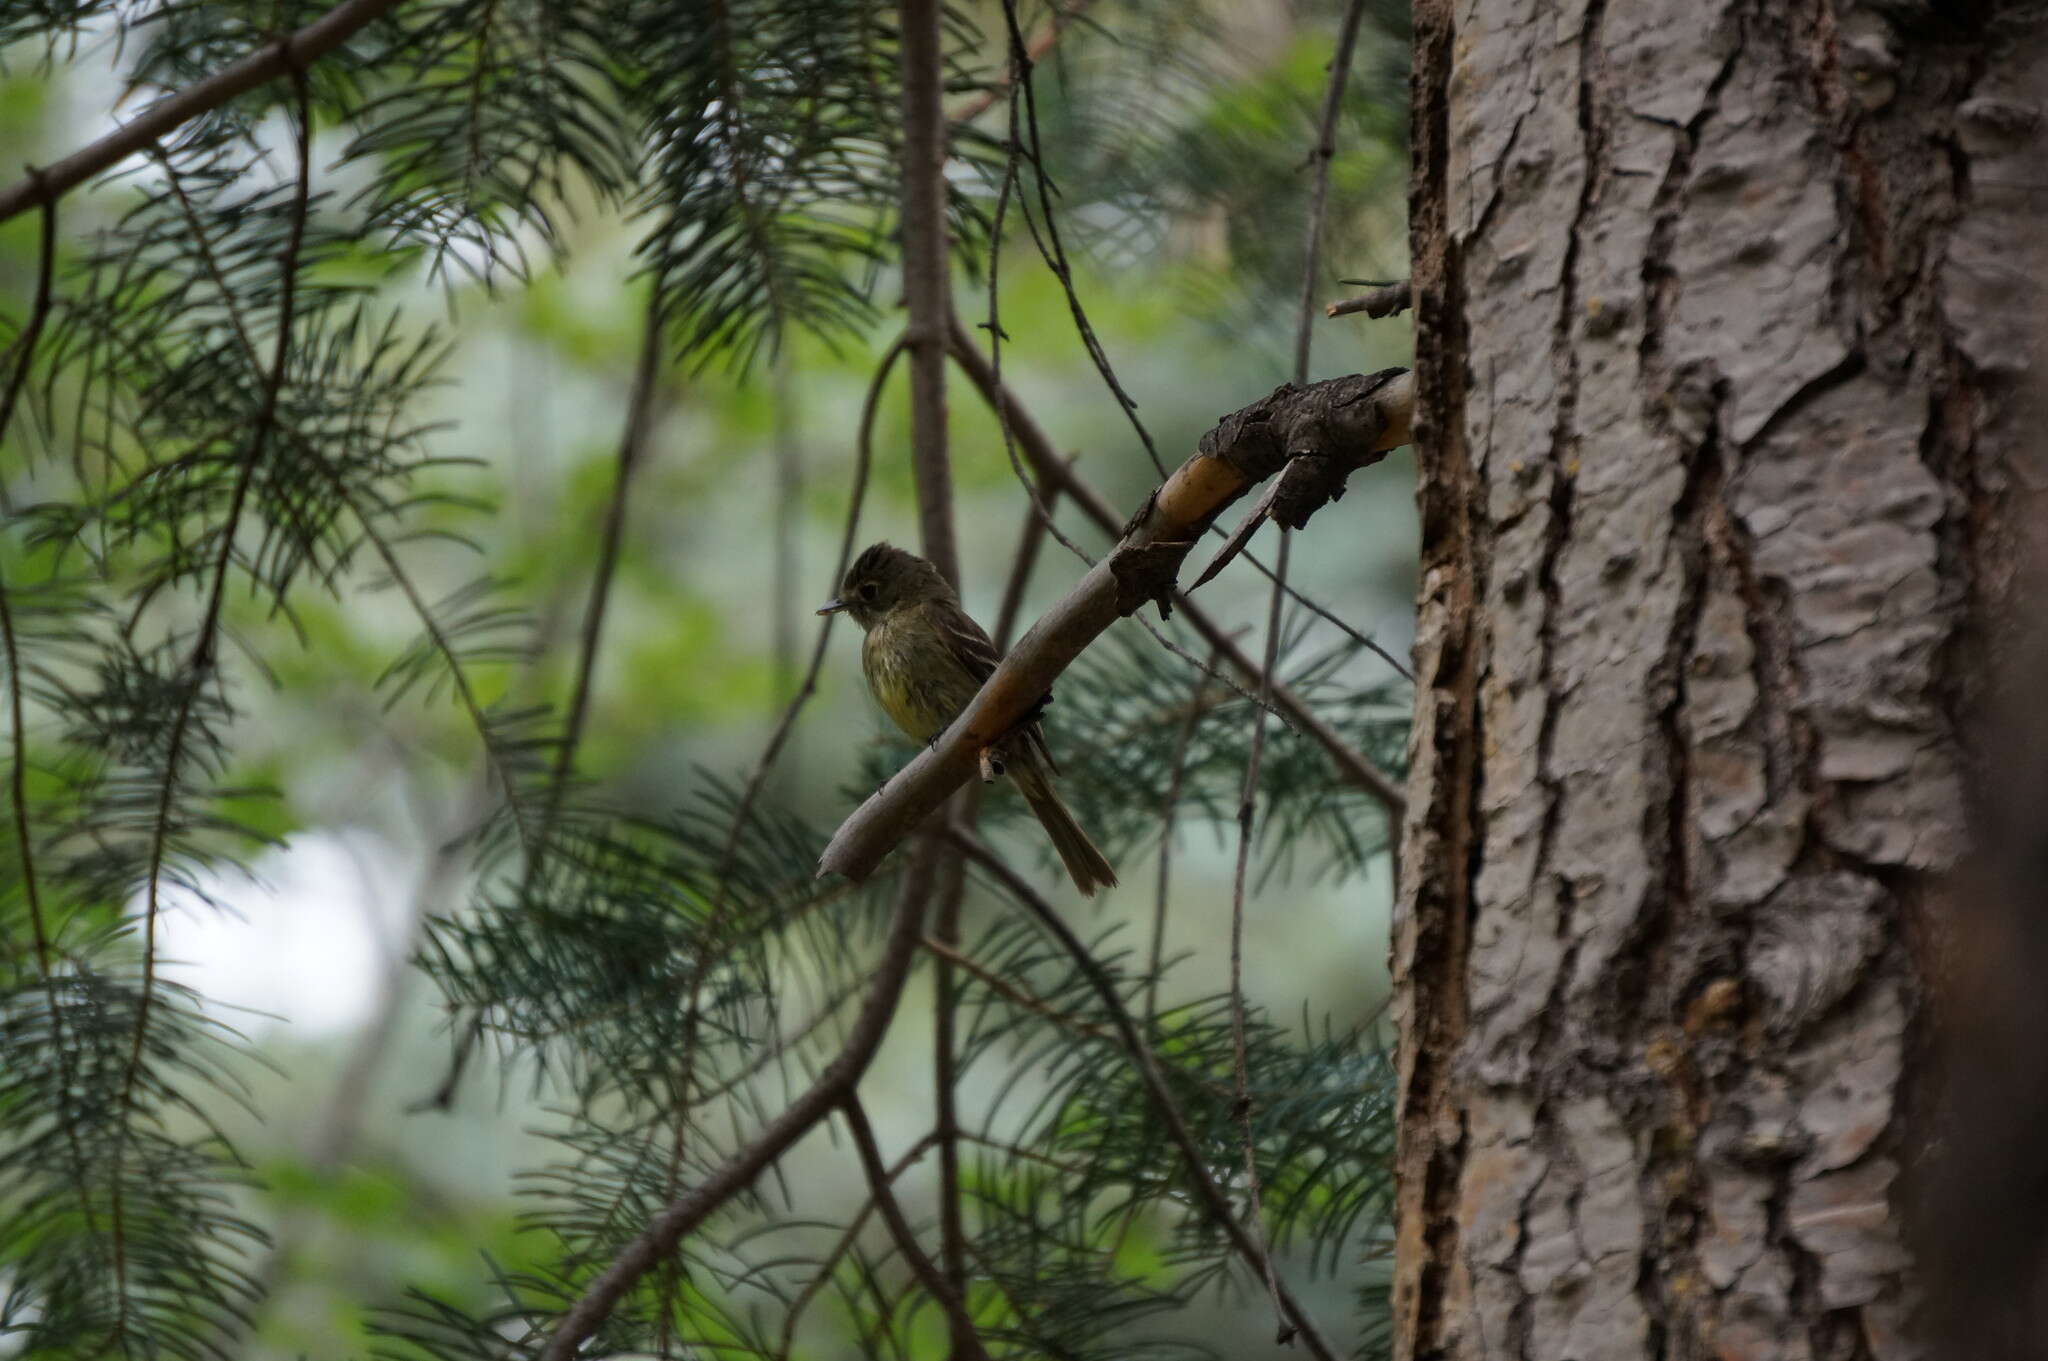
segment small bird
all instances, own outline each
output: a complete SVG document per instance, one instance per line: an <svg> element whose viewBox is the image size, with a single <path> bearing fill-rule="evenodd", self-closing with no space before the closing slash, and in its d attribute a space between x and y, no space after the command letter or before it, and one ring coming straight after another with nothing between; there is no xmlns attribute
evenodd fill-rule
<svg viewBox="0 0 2048 1361"><path fill-rule="evenodd" d="M954 590L930 561L881 541L865 549L848 569L838 597L817 610L822 615L845 611L864 629L863 670L872 693L890 718L912 740L928 743L945 730L975 696L1000 659L991 639L963 609ZM1038 722L1031 721L1005 738L998 748L1002 765L1046 831L1079 891L1091 897L1097 888L1118 884L1111 865L1078 825L1052 785L1055 768Z"/></svg>

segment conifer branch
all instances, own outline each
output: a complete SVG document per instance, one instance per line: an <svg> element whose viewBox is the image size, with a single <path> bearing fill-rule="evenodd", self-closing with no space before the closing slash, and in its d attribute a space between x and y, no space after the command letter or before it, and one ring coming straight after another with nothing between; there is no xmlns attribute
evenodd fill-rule
<svg viewBox="0 0 2048 1361"><path fill-rule="evenodd" d="M986 844L962 829L948 827L944 834L972 860L988 872L1041 924L1076 964L1103 1003L1180 1156L1198 1199L1248 1266L1270 1281L1285 1320L1294 1326L1316 1361L1335 1361L1335 1354L1291 1291L1273 1272L1266 1250L1235 1216L1226 1193L1215 1179L1153 1055L1103 967L1053 907L1022 877Z"/></svg>
<svg viewBox="0 0 2048 1361"><path fill-rule="evenodd" d="M319 19L263 47L213 75L152 105L148 110L104 136L0 192L0 223L28 208L56 201L81 183L148 148L185 123L281 76L302 74L306 67L342 44L361 29L396 6L401 0L344 0Z"/></svg>
<svg viewBox="0 0 2048 1361"><path fill-rule="evenodd" d="M894 1015L919 944L941 847L936 841L927 841L912 855L883 950L874 967L868 993L842 1047L809 1088L708 1175L668 1203L589 1285L558 1321L540 1355L540 1361L571 1361L634 1285L675 1250L680 1240L747 1188L785 1152L840 1105L868 1067Z"/></svg>
<svg viewBox="0 0 2048 1361"><path fill-rule="evenodd" d="M890 1175L882 1162L871 1125L857 1094L849 1091L841 1106L874 1203L899 1251L922 1286L940 1306L948 1321L951 1361L988 1361L988 1353L966 1309L963 1297L920 1246L893 1192Z"/></svg>
<svg viewBox="0 0 2048 1361"><path fill-rule="evenodd" d="M1055 2L1052 14L1045 27L1030 43L1026 51L1027 61L1034 65L1051 51L1069 25L1084 17L1094 0L1072 0L1063 7ZM948 116L954 124L968 123L985 113L999 101L1010 95L1016 84L1017 68L1014 62L994 85L961 105Z"/></svg>
<svg viewBox="0 0 2048 1361"><path fill-rule="evenodd" d="M27 790L28 754L26 744L23 673L7 585L0 579L0 642L4 642L9 692L11 813L38 970L48 994L53 1025L62 1025L52 977L51 941L43 908L28 817ZM35 292L29 316L7 356L13 363L4 397L0 397L0 443L4 443L51 306L56 230L56 204L47 200L43 205Z"/></svg>
<svg viewBox="0 0 2048 1361"><path fill-rule="evenodd" d="M871 1191L868 1199L848 1223L838 1239L820 1262L818 1271L799 1293L785 1314L781 1335L775 1354L782 1361L788 1361L793 1346L794 1334L803 1314L830 1279L837 1264L852 1246L876 1206L876 1193L871 1177ZM881 1183L885 1186L891 1185L912 1165L930 1151L937 1139L936 1133L928 1133L917 1141L883 1172Z"/></svg>
<svg viewBox="0 0 2048 1361"><path fill-rule="evenodd" d="M1374 375L1349 375L1300 389L1290 384L1227 416L1202 439L1200 450L1150 495L1126 527L1115 549L1092 569L1011 650L974 699L941 736L846 819L822 855L818 871L864 879L884 856L977 771L976 753L1012 729L1088 645L1114 622L1153 601L1171 605L1177 571L1203 529L1252 486L1286 467L1312 466L1317 474L1312 491L1285 505L1279 513L1299 524L1342 489L1351 472L1375 462L1407 438L1413 400L1412 380L1405 371L1389 370ZM1398 791L1381 776L1383 800L1398 802Z"/></svg>
<svg viewBox="0 0 2048 1361"><path fill-rule="evenodd" d="M144 883L141 987L117 1104L124 1114L132 1108L143 1062L156 989L158 929L162 913L161 888L171 833L174 800L199 692L215 671L217 643L236 536L248 496L274 431L293 335L301 250L310 204L311 101L302 70L290 68L297 89L297 172L290 228L280 261L279 320L273 357L263 383L261 402L223 522L207 600L170 725ZM115 1332L125 1349L130 1325L125 1222L125 1120L117 1133L109 1210L118 1299Z"/></svg>
<svg viewBox="0 0 2048 1361"><path fill-rule="evenodd" d="M576 674L564 728L556 753L541 826L542 850L557 821L587 717L596 663L614 579L621 559L630 490L646 455L657 418L656 390L663 358L662 309L658 289L649 296L624 429L619 446L611 496L607 505L598 558L582 629Z"/></svg>

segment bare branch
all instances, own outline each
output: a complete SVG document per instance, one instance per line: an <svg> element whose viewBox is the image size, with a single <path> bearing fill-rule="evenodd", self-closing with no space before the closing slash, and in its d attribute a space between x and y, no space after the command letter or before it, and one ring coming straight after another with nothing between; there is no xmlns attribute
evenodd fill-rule
<svg viewBox="0 0 2048 1361"><path fill-rule="evenodd" d="M1297 383L1307 382L1314 318L1314 300L1328 195L1330 165L1335 153L1335 129L1364 13L1363 0L1351 0L1342 19L1321 109L1317 139L1309 155L1314 177L1306 223L1303 273L1294 359L1294 376Z"/></svg>
<svg viewBox="0 0 2048 1361"><path fill-rule="evenodd" d="M990 405L996 409L1048 492L1055 487L1071 498L1096 525L1113 538L1122 534L1122 522L1105 499L1057 454L1050 439L1013 392L1009 390L963 328L956 325L952 334L953 357ZM1397 783L1378 769L1314 713L1306 701L1276 679L1271 690L1274 705L1294 727L1320 744L1347 779L1377 797L1391 816L1399 817L1406 800ZM1173 605L1212 648L1242 676L1256 684L1260 668L1206 612L1182 593L1173 596ZM1386 397L1399 426L1386 437L1405 443L1412 406L1412 382L1404 376Z"/></svg>
<svg viewBox="0 0 2048 1361"><path fill-rule="evenodd" d="M974 699L940 737L844 821L820 860L820 872L864 879L887 853L976 771L976 752L1013 728L1088 645L1114 622L1151 601L1172 602L1176 572L1198 535L1231 503L1286 463L1310 457L1330 468L1325 493L1340 494L1345 474L1375 462L1407 437L1413 386L1406 371L1390 370L1373 375L1353 375L1302 388L1287 385L1227 417L1201 441L1200 449L1145 501L1112 553L1098 564L1017 643ZM1304 522L1314 507L1302 501L1287 508L1291 521Z"/></svg>
<svg viewBox="0 0 2048 1361"><path fill-rule="evenodd" d="M1271 1279L1284 1317L1297 1328L1309 1352L1320 1361L1335 1361L1334 1352L1285 1283L1272 1276L1265 1250L1236 1218L1226 1194L1216 1182L1153 1055L1124 1006L1109 975L1053 907L1022 877L986 844L960 828L948 827L944 834L972 860L993 875L1016 900L1025 907L1073 959L1100 998L1133 1061L1134 1066L1180 1154L1188 1176L1201 1203L1219 1225L1234 1249L1250 1267Z"/></svg>
<svg viewBox="0 0 2048 1361"><path fill-rule="evenodd" d="M1070 24L1082 17L1092 4L1094 0L1073 0L1063 8L1056 5L1047 26L1031 41L1027 50L1028 60L1034 65L1050 51ZM1013 63L992 87L964 103L948 116L954 124L968 123L985 113L1013 90L1017 77L1017 66Z"/></svg>
<svg viewBox="0 0 2048 1361"><path fill-rule="evenodd" d="M947 320L950 312L944 169L947 125L942 103L943 73L940 0L905 0L901 7L901 56L903 80L903 264L911 370L912 461L918 497L923 554L957 590L960 583L959 561L951 515L951 475L947 457L945 387Z"/></svg>
<svg viewBox="0 0 2048 1361"><path fill-rule="evenodd" d="M947 1317L951 1345L950 1358L987 1361L988 1353L971 1321L960 1293L940 1272L918 1243L890 1185L890 1176L882 1163L871 1125L856 1094L849 1092L841 1104L874 1203L899 1250L926 1291L931 1294Z"/></svg>
<svg viewBox="0 0 2048 1361"><path fill-rule="evenodd" d="M571 1361L635 1283L673 1252L678 1242L755 1181L775 1161L841 1103L865 1071L895 1013L918 946L941 846L929 840L912 856L900 890L895 913L866 998L839 1053L823 1069L816 1082L721 1165L667 1205L588 1287L558 1322L541 1355L541 1361Z"/></svg>
<svg viewBox="0 0 2048 1361"><path fill-rule="evenodd" d="M214 75L156 103L145 112L78 151L0 192L0 223L29 208L54 201L87 180L147 148L183 124L283 75L300 72L395 6L400 0L345 0L321 18L248 55Z"/></svg>
<svg viewBox="0 0 2048 1361"><path fill-rule="evenodd" d="M1234 1107L1240 1131L1245 1178L1248 1230L1264 1248L1263 1199L1257 1160L1249 1076L1242 966L1245 894L1266 731L1264 703L1252 708L1252 732L1238 814L1238 842L1232 889L1229 1002L1233 1050ZM1294 382L1307 384L1313 338L1315 289L1328 193L1330 163L1335 153L1335 126L1365 8L1362 0L1351 0L1342 22L1324 98L1317 140L1310 156L1315 174L1307 219L1301 296L1294 359ZM1276 670L1292 535L1284 520L1273 573L1260 682L1261 701L1269 695ZM1277 512L1288 493L1290 475L1303 471L1314 477L1316 466L1296 457L1273 483L1257 509L1201 578L1205 580L1249 538L1261 518ZM1279 1303L1279 1285L1268 1254L1265 1261L1266 1284L1279 1316L1276 1341L1287 1344L1295 1332Z"/></svg>
<svg viewBox="0 0 2048 1361"><path fill-rule="evenodd" d="M796 1326L811 1302L828 1282L837 1263L850 1248L876 1206L873 1193L849 1223L820 1264L819 1271L797 1296L786 1313L779 1343L775 1354L786 1361L791 1352ZM936 1134L927 1134L915 1143L884 1172L882 1179L884 1185L892 1184L909 1167L929 1152L936 1140Z"/></svg>
<svg viewBox="0 0 2048 1361"><path fill-rule="evenodd" d="M614 483L603 527L598 559L582 631L576 675L562 737L556 751L541 828L541 844L529 870L529 883L559 813L587 716L594 672L613 583L621 556L632 484L646 453L657 418L655 395L663 352L662 306L658 289L648 300L640 349L616 461Z"/></svg>
<svg viewBox="0 0 2048 1361"><path fill-rule="evenodd" d="M1378 286L1366 293L1351 298L1329 302L1324 309L1326 317L1332 318L1363 312L1368 318L1379 319L1408 310L1413 304L1411 283L1407 279Z"/></svg>

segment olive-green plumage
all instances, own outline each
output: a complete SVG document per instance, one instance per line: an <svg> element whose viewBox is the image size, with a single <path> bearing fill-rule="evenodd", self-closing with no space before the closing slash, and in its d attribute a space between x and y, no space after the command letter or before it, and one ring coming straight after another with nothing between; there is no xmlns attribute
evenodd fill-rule
<svg viewBox="0 0 2048 1361"><path fill-rule="evenodd" d="M1000 659L987 634L965 613L953 589L928 561L884 542L865 549L848 571L839 597L819 612L847 611L864 628L863 667L870 689L886 713L906 735L918 742L932 741L970 703ZM1007 772L1044 828L1081 893L1118 883L1112 868L1075 821L1053 786L1054 767L1037 722L1006 739L998 750Z"/></svg>

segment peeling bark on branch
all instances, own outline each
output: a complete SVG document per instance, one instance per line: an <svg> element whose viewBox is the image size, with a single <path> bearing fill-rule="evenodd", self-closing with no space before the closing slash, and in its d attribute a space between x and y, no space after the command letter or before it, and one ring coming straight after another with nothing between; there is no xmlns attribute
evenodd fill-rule
<svg viewBox="0 0 2048 1361"><path fill-rule="evenodd" d="M1931 949L1930 888L1964 840L1960 739L2009 555L2010 485L2040 477L2039 440L2017 419L2032 357L2014 322L2040 313L2041 246L2018 187L2048 181L2032 120L1976 118L1976 104L2048 108L2048 28L2018 7L1604 0L1427 0L1417 5L1413 214L1423 557L1406 883L1393 949L1400 1031L1397 1358L1912 1358L1916 1279L1897 1224L1900 1187L1920 1147L1907 1127Z"/></svg>
<svg viewBox="0 0 2048 1361"><path fill-rule="evenodd" d="M1082 651L1118 618L1132 614L1149 600L1170 601L1181 561L1217 516L1253 486L1297 458L1325 459L1347 473L1371 465L1407 439L1413 407L1411 382L1404 370L1387 370L1371 375L1352 375L1300 388L1289 384L1221 420L1191 457L1127 521L1120 543L1018 642L966 710L940 738L859 807L838 830L820 861L819 874L838 873L860 881L957 788L977 773L976 753L1013 727Z"/></svg>

